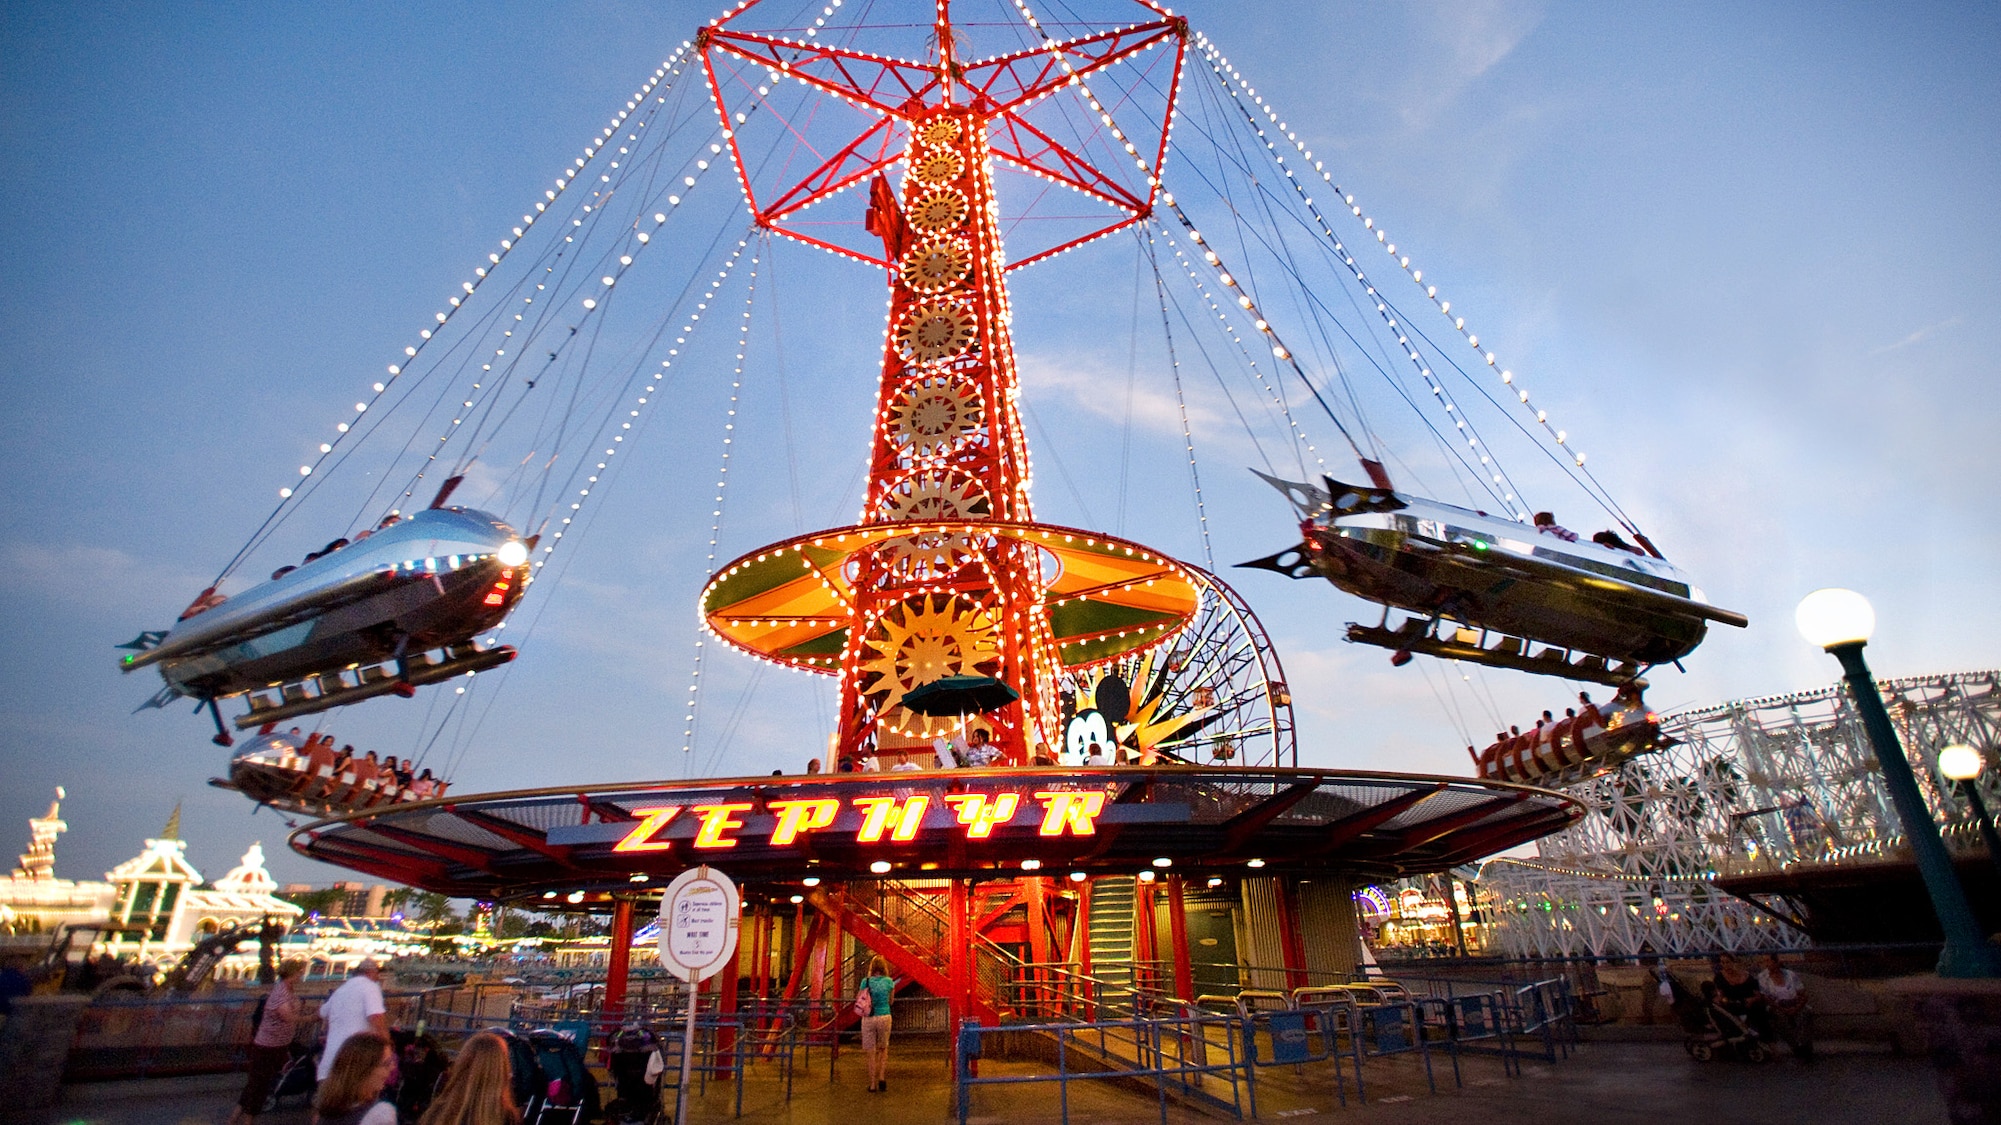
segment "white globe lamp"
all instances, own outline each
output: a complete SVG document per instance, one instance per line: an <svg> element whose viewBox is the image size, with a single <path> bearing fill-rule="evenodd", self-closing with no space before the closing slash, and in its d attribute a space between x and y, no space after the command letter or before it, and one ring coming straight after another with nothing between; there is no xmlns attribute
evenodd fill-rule
<svg viewBox="0 0 2001 1125"><path fill-rule="evenodd" d="M1842 645L1866 643L1873 634L1876 620L1873 608L1865 597L1851 590L1839 588L1825 588L1814 591L1803 598L1796 609L1795 620L1800 633L1812 644L1829 650Z"/></svg>

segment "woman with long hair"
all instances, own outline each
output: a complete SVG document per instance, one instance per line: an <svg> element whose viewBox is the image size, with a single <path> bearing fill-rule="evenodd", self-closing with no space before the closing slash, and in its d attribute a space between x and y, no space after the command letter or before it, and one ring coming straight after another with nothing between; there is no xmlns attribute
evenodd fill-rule
<svg viewBox="0 0 2001 1125"><path fill-rule="evenodd" d="M394 1071L395 1057L389 1038L374 1032L362 1032L350 1036L341 1044L328 1077L321 1082L315 1100L314 1125L398 1125L395 1106L377 1099Z"/></svg>
<svg viewBox="0 0 2001 1125"><path fill-rule="evenodd" d="M418 1125L520 1125L521 1114L512 1097L512 1077L508 1046L497 1034L483 1032L468 1038L446 1073L443 1086L421 1118Z"/></svg>
<svg viewBox="0 0 2001 1125"><path fill-rule="evenodd" d="M868 1013L860 1018L863 1051L869 1063L869 1092L886 1092L886 1067L891 1024L891 1001L895 986L885 959L878 954L870 960L868 976L860 982L858 993L866 998Z"/></svg>

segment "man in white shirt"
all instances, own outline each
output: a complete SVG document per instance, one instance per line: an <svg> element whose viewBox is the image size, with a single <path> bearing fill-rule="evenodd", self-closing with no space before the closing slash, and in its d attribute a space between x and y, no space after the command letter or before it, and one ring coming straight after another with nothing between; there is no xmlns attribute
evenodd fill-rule
<svg viewBox="0 0 2001 1125"><path fill-rule="evenodd" d="M355 1034L371 1031L388 1037L385 1002L379 982L381 968L373 959L364 959L354 967L348 980L331 994L321 1006L319 1015L327 1024L327 1040L318 1068L319 1081L326 1082L341 1045Z"/></svg>

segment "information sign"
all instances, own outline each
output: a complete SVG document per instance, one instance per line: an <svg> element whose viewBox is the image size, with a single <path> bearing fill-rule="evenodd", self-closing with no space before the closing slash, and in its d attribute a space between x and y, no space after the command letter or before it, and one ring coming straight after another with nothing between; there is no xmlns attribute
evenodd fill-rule
<svg viewBox="0 0 2001 1125"><path fill-rule="evenodd" d="M739 934L739 893L731 880L721 872L705 865L683 871L665 890L659 914L660 930L658 949L662 966L683 980L699 983L720 970L735 953Z"/></svg>

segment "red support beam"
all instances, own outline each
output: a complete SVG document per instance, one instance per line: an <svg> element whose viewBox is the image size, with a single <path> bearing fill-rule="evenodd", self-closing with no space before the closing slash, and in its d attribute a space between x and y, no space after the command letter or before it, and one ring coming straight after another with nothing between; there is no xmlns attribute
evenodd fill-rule
<svg viewBox="0 0 2001 1125"><path fill-rule="evenodd" d="M1168 879L1170 922L1170 934L1174 964L1174 994L1185 1003L1193 1001L1192 959L1187 932L1183 876L1171 875Z"/></svg>
<svg viewBox="0 0 2001 1125"><path fill-rule="evenodd" d="M1132 983L1136 987L1157 988L1158 949L1156 937L1155 883L1135 880L1135 895L1134 937L1132 955L1135 963Z"/></svg>
<svg viewBox="0 0 2001 1125"><path fill-rule="evenodd" d="M1044 1014L1046 998L1043 994L1043 984L1047 971L1045 967L1051 960L1051 932L1048 905L1048 885L1046 879L1033 876L1022 879L1022 884L1027 902L1027 919L1029 958L1034 967L1028 971L1028 1008L1036 1015Z"/></svg>
<svg viewBox="0 0 2001 1125"><path fill-rule="evenodd" d="M1396 817L1401 813L1444 792L1448 783L1440 781L1430 789L1414 790L1351 815L1330 825L1321 843L1313 854L1324 854L1332 851Z"/></svg>
<svg viewBox="0 0 2001 1125"><path fill-rule="evenodd" d="M1297 883L1289 878L1282 877L1276 880L1276 900L1283 958L1288 990L1305 987L1308 982L1305 967L1305 960L1298 920Z"/></svg>
<svg viewBox="0 0 2001 1125"><path fill-rule="evenodd" d="M634 928L634 903L630 898L620 897L614 900L611 941L608 957L607 976L602 1008L602 1018L608 1023L607 1032L623 1021L625 1000L628 986L631 947Z"/></svg>
<svg viewBox="0 0 2001 1125"><path fill-rule="evenodd" d="M964 1021L971 1014L974 1000L972 993L972 907L969 880L955 878L951 882L949 908L950 933L949 944L949 1025L952 1038L947 1042L955 1044ZM953 1055L955 1068L958 1053L955 1048Z"/></svg>
<svg viewBox="0 0 2001 1125"><path fill-rule="evenodd" d="M811 952L820 939L827 920L820 912L815 914L809 927L804 924L804 908L802 904L795 920L794 935L794 954L792 971L781 996L782 1000L789 1002L802 992L810 965Z"/></svg>

